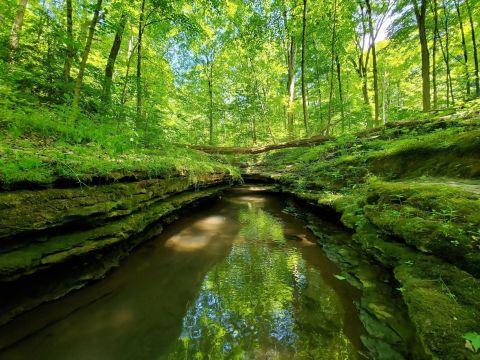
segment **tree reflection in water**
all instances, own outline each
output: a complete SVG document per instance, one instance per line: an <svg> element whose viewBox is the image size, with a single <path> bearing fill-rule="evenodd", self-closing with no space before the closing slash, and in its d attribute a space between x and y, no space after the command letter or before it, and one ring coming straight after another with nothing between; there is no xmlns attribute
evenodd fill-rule
<svg viewBox="0 0 480 360"><path fill-rule="evenodd" d="M357 352L344 333L344 310L336 292L322 279L321 269L305 260L301 248L293 241L286 241L282 220L261 208L263 204L248 202L242 205L238 212L239 234L227 258L213 267L206 275L199 294L184 318L181 336L163 358L174 359L232 358L237 359L279 359L288 358L311 359L357 359Z"/></svg>

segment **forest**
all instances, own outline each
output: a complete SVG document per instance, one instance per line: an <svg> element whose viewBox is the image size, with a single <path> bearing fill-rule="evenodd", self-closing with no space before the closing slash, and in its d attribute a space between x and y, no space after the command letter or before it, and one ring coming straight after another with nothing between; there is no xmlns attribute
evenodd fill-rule
<svg viewBox="0 0 480 360"><path fill-rule="evenodd" d="M480 345L480 0L0 0L0 359L15 360L97 359L102 360L158 359L479 360Z"/></svg>
<svg viewBox="0 0 480 360"><path fill-rule="evenodd" d="M3 121L14 121L24 114L32 126L57 128L66 127L88 130L90 126L128 147L130 142L147 147L166 142L177 143L247 146L285 141L317 134L346 134L417 116L420 110L426 112L452 109L480 96L477 28L480 4L474 0L394 1L390 0L266 1L167 1L157 0L136 2L116 1L18 1L3 0L1 6L0 31L2 71L1 83Z"/></svg>

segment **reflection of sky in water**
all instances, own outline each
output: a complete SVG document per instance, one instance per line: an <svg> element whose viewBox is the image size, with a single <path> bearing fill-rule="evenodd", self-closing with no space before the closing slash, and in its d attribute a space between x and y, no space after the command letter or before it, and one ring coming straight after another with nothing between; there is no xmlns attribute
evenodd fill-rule
<svg viewBox="0 0 480 360"><path fill-rule="evenodd" d="M342 331L343 323L343 311L335 293L321 278L320 270L303 259L301 251L285 240L281 220L259 208L250 206L239 211L240 233L228 256L220 263L214 266L205 277L199 294L183 319L183 328L179 339L166 357L170 359L185 358L238 358L242 359L259 358L286 358L295 357L307 349L306 358L351 358L351 346ZM309 348L314 347L313 353Z"/></svg>

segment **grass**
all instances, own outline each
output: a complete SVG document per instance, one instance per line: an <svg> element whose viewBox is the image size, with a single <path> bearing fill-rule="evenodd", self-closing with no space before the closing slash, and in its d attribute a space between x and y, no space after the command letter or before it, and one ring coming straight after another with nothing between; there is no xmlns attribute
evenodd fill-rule
<svg viewBox="0 0 480 360"><path fill-rule="evenodd" d="M121 130L116 123L109 122L107 117L102 124L98 118L81 117L75 127L67 125L66 109L37 108L33 109L22 107L22 110L0 109L0 185L5 188L24 182L38 184L48 184L60 179L66 179L82 184L97 179L113 181L126 177L148 178L180 175L189 177L193 183L200 182L204 174L222 172L239 178L239 171L221 158L214 158L182 146L168 145L168 141L160 136L156 137L141 137L127 126Z"/></svg>

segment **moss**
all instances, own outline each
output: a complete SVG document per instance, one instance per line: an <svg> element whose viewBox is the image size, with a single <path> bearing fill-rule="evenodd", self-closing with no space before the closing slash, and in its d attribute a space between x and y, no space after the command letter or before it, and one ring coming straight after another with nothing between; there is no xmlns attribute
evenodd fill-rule
<svg viewBox="0 0 480 360"><path fill-rule="evenodd" d="M153 149L138 148L129 144L120 151L109 150L108 145L93 141L86 143L40 141L34 137L28 140L13 138L0 131L0 138L6 146L0 150L0 190L5 190L37 186L46 186L59 181L82 185L98 182L111 183L126 178L134 178L138 180L153 178L166 178L172 176L185 176L193 183L202 183L202 178L213 173L223 173L239 178L239 171L235 166L231 166L225 159L211 157L205 154L187 148L171 145L167 147Z"/></svg>
<svg viewBox="0 0 480 360"><path fill-rule="evenodd" d="M364 343L375 358L395 358L399 353L408 358L472 359L479 357L465 349L463 335L470 331L480 332L478 326L480 293L479 281L475 276L480 276L480 164L480 132L478 118L470 116L464 120L451 117L440 121L429 119L420 122L388 124L383 132L366 132L363 138L339 139L326 144L306 149L286 149L257 158L256 163L264 174L275 173L281 183L292 192L314 204L333 207L341 216L341 221L356 232L351 239L342 243L322 234L321 227L309 226L318 237L328 256L341 266L347 279L364 290L360 306L362 319L370 335L364 339ZM412 319L415 334L419 335L420 344L403 333L401 329L409 329L408 324L400 325L401 320ZM410 353L397 343L395 335L388 330L395 329L407 348L422 348ZM383 275L385 283L378 281Z"/></svg>
<svg viewBox="0 0 480 360"><path fill-rule="evenodd" d="M395 270L395 275L402 286L402 293L409 310L409 316L415 324L418 333L425 347L435 359L477 359L477 356L465 349L463 335L469 331L479 330L478 320L480 316L480 281L453 266L439 261L434 258L425 256L417 258L413 264L401 264Z"/></svg>
<svg viewBox="0 0 480 360"><path fill-rule="evenodd" d="M132 236L143 231L146 227L185 205L216 192L219 188L214 189L208 189L192 192L185 192L178 195L174 195L164 200L157 198L136 211L131 213L127 216L115 218L104 225L90 229L61 235L54 235L41 242L31 242L18 249L0 254L0 279L4 281L13 279L36 272L47 267L66 261L74 257L87 254L126 240Z"/></svg>
<svg viewBox="0 0 480 360"><path fill-rule="evenodd" d="M375 181L368 186L367 204L364 208L366 218L386 233L394 235L423 252L431 253L452 263L476 275L480 275L480 240L477 234L480 227L480 195L465 190L460 187L432 184L411 182L407 183L390 183Z"/></svg>
<svg viewBox="0 0 480 360"><path fill-rule="evenodd" d="M10 241L14 247L21 247L23 243L31 241L29 232L45 231L62 226L75 226L79 221L83 221L82 227L95 227L112 218L127 215L136 210L171 194L179 192L196 187L187 176L177 176L166 179L155 179L126 183L78 188L60 189L47 189L39 191L32 191L0 192L0 208L2 212L0 219L0 243L4 248L8 237L15 238ZM216 183L230 180L230 177L222 173L202 177L202 182Z"/></svg>

